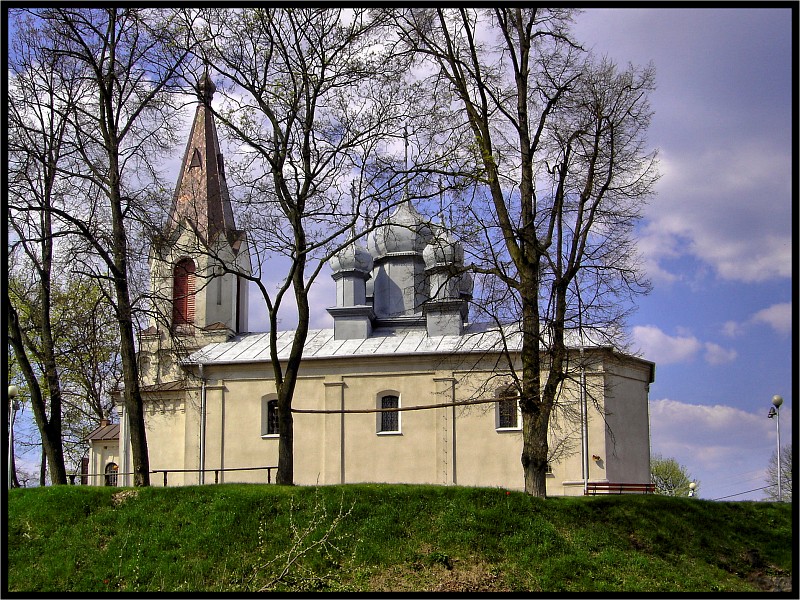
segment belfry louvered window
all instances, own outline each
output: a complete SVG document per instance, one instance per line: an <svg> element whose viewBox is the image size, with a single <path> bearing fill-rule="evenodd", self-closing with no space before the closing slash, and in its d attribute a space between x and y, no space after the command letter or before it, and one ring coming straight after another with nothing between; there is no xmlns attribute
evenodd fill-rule
<svg viewBox="0 0 800 600"><path fill-rule="evenodd" d="M173 281L173 326L189 324L193 324L195 317L195 263L190 259L183 259L175 265Z"/></svg>

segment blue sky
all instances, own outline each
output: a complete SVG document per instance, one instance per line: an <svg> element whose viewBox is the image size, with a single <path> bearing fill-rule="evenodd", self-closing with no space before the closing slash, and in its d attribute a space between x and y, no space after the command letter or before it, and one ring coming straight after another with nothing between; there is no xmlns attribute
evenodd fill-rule
<svg viewBox="0 0 800 600"><path fill-rule="evenodd" d="M655 63L657 88L650 100L655 113L649 135L650 145L659 149L662 178L637 233L654 291L642 300L629 325L635 347L656 364L656 381L650 388L651 451L675 458L699 481L701 498L762 499L763 491L740 494L763 486L765 469L776 444L775 421L766 418L773 394L783 395L781 433L784 444L792 439L794 383L792 279L793 183L792 12L788 9L619 8L586 10L577 18L574 31L583 45L624 65ZM332 323L325 309L334 303L334 285L324 271L312 291L312 327L329 327ZM254 291L250 304L250 331L266 331L266 316L261 295ZM292 315L286 314L280 328L293 327ZM180 155L169 168L177 172Z"/></svg>
<svg viewBox="0 0 800 600"><path fill-rule="evenodd" d="M734 500L763 499L764 491L744 492L762 487L769 458L776 447L775 420L766 418L773 394L782 394L781 435L784 444L791 440L793 392L792 367L792 73L791 11L774 9L587 9L577 18L573 31L586 48L607 55L621 65L655 63L657 89L650 98L654 115L648 139L659 150L661 178L637 233L654 291L639 301L639 309L629 323L635 348L656 364L656 381L650 388L651 451L677 459L700 483L699 497L713 499L736 494ZM312 328L333 326L325 308L334 304L334 285L324 270L312 290ZM250 331L266 330L260 295L251 298ZM280 328L292 328L294 318L286 313Z"/></svg>
<svg viewBox="0 0 800 600"><path fill-rule="evenodd" d="M773 394L782 394L781 442L791 440L793 412L792 208L793 175L792 162L792 12L786 9L591 9L578 18L574 32L585 45L622 63L655 63L657 88L651 99L654 116L648 139L660 152L662 177L638 233L654 288L631 320L632 334L645 357L657 362L656 379L650 390L652 451L675 457L701 482L700 497L713 499L763 486L763 471L776 445L775 421L766 418ZM759 499L764 493L759 491L732 499Z"/></svg>

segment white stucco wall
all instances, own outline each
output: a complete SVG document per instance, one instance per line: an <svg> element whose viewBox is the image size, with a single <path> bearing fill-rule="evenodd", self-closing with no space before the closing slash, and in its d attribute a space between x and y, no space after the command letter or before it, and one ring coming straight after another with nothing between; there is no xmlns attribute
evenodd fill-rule
<svg viewBox="0 0 800 600"><path fill-rule="evenodd" d="M400 434L383 434L376 432L377 414L294 414L295 483L304 485L365 482L430 483L524 489L520 456L522 445L521 431L497 431L495 402L465 407L460 406L400 412ZM491 399L504 384L487 370L466 370L464 361L426 356L376 356L368 357L340 357L303 362L293 404L295 409L374 409L381 393L399 395L401 408L480 398ZM644 483L649 480L649 432L647 396L650 363L606 353L587 369L589 481ZM262 398L275 392L268 363L205 366L206 384L205 483L214 483L214 469L277 465L278 437L261 437ZM151 469L200 469L200 425L201 385L180 393L165 394L172 399L149 400L146 416ZM551 450L567 437L566 451L555 454L547 481L549 495L582 494L580 426L574 419L579 410L578 376L564 385L554 417ZM219 474L219 482L267 482L264 471L235 471ZM169 474L169 486L199 483L199 474ZM161 474L152 477L154 486L163 484Z"/></svg>

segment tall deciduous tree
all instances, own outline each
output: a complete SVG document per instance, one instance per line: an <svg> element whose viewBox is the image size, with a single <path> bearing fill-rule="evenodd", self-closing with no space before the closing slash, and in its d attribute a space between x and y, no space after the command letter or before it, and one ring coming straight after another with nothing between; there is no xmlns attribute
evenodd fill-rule
<svg viewBox="0 0 800 600"><path fill-rule="evenodd" d="M8 112L9 137L8 220L10 227L10 253L19 265L30 268L29 288L24 291L6 286L4 303L8 321L9 338L18 363L27 383L31 404L49 466L52 484L66 484L62 437L62 391L56 357L58 351L53 330L52 311L52 284L59 267L54 255L55 237L61 233L53 211L65 208L68 199L64 195L66 185L61 170L71 158L72 147L69 141L70 124L80 92L78 70L71 60L62 61L47 49L53 40L32 15L19 12L14 15L15 32L9 47L10 78ZM33 325L35 332L31 332L27 326ZM27 306L19 306L22 299Z"/></svg>
<svg viewBox="0 0 800 600"><path fill-rule="evenodd" d="M250 8L241 10L217 9L184 12L188 25L198 37L199 56L221 76L219 91L226 97L224 106L214 114L244 151L244 164L230 178L238 177L250 217L244 225L257 260L252 278L264 298L269 317L271 361L278 399L279 443L278 484L294 483L292 401L310 320L309 295L312 284L327 260L343 243L344 234L354 225L364 204L383 195L383 210L392 200L391 187L398 179L387 176L372 178L367 176L376 153L382 151L388 137L402 130L399 73L377 39L377 24L365 10L286 8ZM287 361L279 360L277 342L279 311L288 299L297 306L298 321ZM380 210L373 206L373 219Z"/></svg>
<svg viewBox="0 0 800 600"><path fill-rule="evenodd" d="M52 208L51 212L69 225L71 232L82 237L86 250L93 258L84 263L87 271L112 282L114 307L119 333L124 385L123 398L129 425L133 463L133 481L136 486L149 485L149 463L134 338L135 294L131 287L134 245L144 224L148 221L148 204L157 189L158 157L172 145L177 124L175 98L169 93L175 86L183 55L174 53L174 40L162 37L166 13L153 9L125 8L53 8L31 9L30 14L47 34L47 45L42 48L56 66L67 64L83 89L67 131L77 161L76 165L64 173L71 181L81 181L80 200L64 208Z"/></svg>
<svg viewBox="0 0 800 600"><path fill-rule="evenodd" d="M646 151L644 138L651 116L647 99L655 81L652 67L619 69L608 60L593 60L570 36L571 10L512 7L484 10L462 9L390 9L401 46L432 68L427 89L437 89L439 105L454 110L442 125L470 132L469 146L441 148L440 172L472 181L474 193L457 213L470 216L465 224L473 239L472 268L483 277L476 286L490 315L510 314L521 324L521 370L508 360L519 397L523 426L522 465L527 493L545 497L549 428L562 384L568 377L569 348L566 333L571 329L590 330L619 346L621 325L634 295L649 288L638 269L631 231L656 180L654 152Z"/></svg>

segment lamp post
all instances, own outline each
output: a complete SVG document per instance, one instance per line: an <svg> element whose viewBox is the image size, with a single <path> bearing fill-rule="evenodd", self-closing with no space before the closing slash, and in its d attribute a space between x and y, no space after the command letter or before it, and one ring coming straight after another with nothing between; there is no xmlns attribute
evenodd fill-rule
<svg viewBox="0 0 800 600"><path fill-rule="evenodd" d="M18 391L17 386L13 385L8 385L8 395L10 400L9 415L9 446L8 469L8 490L12 488L13 477L12 473L13 459L13 422L16 412L20 409L20 405L16 398Z"/></svg>
<svg viewBox="0 0 800 600"><path fill-rule="evenodd" d="M689 497L693 497L695 493L696 486L696 482L693 481L689 483L689 490L688 495Z"/></svg>
<svg viewBox="0 0 800 600"><path fill-rule="evenodd" d="M772 406L768 414L768 418L776 417L777 445L777 473L778 501L782 502L782 491L781 486L782 472L781 465L780 420L780 414L779 409L783 402L783 398L779 395L774 395L772 399L773 408Z"/></svg>

